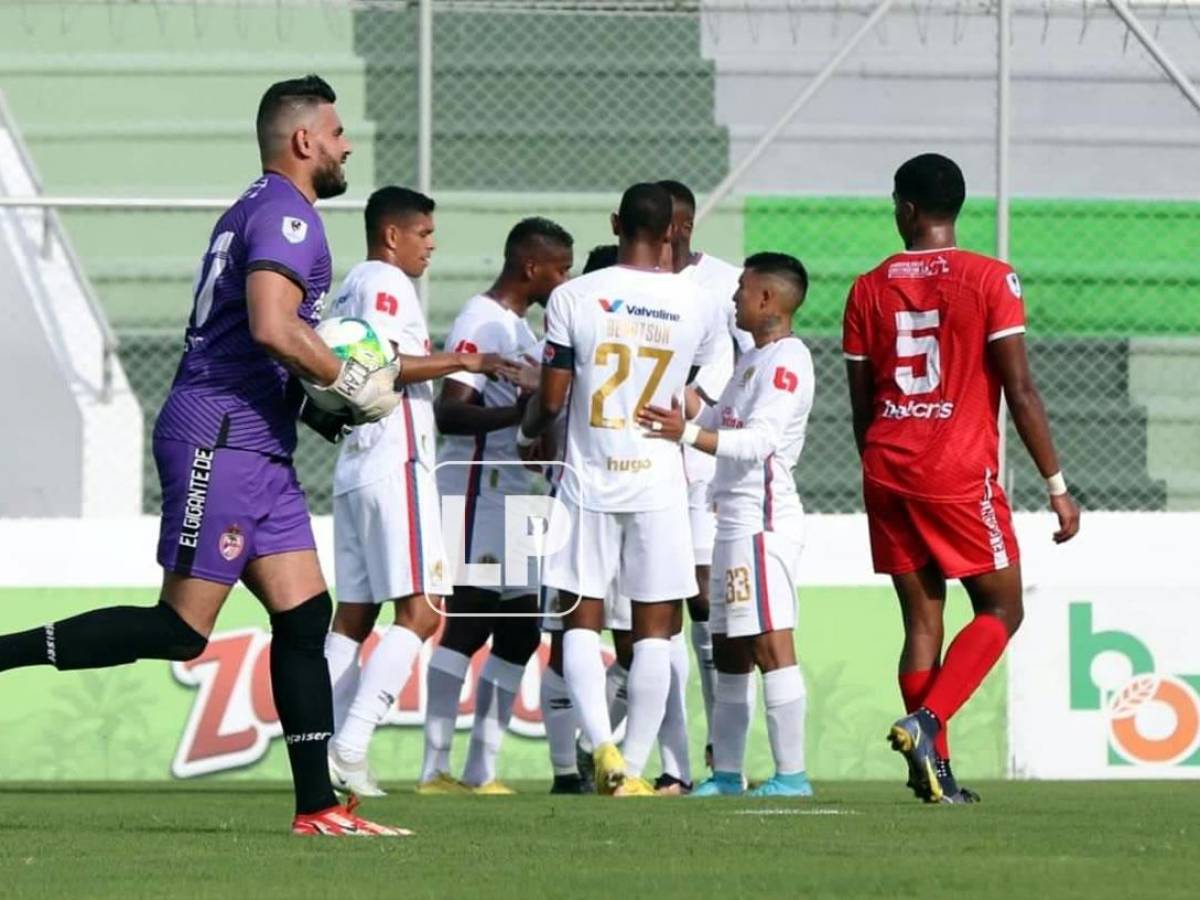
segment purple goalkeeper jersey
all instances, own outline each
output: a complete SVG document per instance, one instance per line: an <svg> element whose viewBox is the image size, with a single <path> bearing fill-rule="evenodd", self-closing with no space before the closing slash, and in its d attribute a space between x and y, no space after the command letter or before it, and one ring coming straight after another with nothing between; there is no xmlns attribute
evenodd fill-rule
<svg viewBox="0 0 1200 900"><path fill-rule="evenodd" d="M303 394L301 385L253 339L250 333L246 287L248 275L257 269L278 272L297 284L305 292L297 315L312 326L320 319L321 305L331 283L331 257L321 219L306 197L285 177L270 172L255 182L216 222L195 283L193 309L186 332L184 353L155 427L154 440L176 440L207 448L228 447L288 458L296 446L296 419Z"/></svg>

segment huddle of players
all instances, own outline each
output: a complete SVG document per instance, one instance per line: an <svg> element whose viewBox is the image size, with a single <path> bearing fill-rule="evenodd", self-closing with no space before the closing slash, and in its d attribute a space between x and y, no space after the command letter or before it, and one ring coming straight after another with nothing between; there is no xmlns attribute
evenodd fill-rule
<svg viewBox="0 0 1200 900"><path fill-rule="evenodd" d="M432 598L447 594L451 611L533 610L533 600L451 589L432 479L435 420L462 458L491 458L557 459L601 478L585 484L562 467L550 479L576 539L546 560L541 582L569 598L543 689L552 760L570 790L576 720L593 748L596 786L618 794L653 794L641 771L656 738L676 787L688 781L683 721L682 598L689 598L710 726L714 774L694 794L738 794L755 665L762 671L777 772L766 792L803 795L803 686L792 653L795 568L803 533L792 477L812 396L812 363L789 323L807 288L800 263L776 253L750 257L738 282L734 315L741 352L730 378L721 373L731 327L695 285L720 281L728 267L690 252L691 203L655 184L631 187L615 217L617 263L568 282L570 239L550 222L521 223L510 238L503 274L459 319L450 352L433 353L408 279L423 272L433 247L432 200L395 187L376 192L367 208L369 259L349 275L333 311L368 311L401 352L397 362L375 372L335 356L313 331L331 280L331 257L314 200L343 193L350 148L328 83L313 75L270 86L255 121L263 174L218 218L201 261L180 365L154 430L154 449L163 499L157 558L165 573L157 605L104 607L0 638L0 671L38 665L74 670L200 657L232 586L241 580L270 613L271 685L293 775L296 835L410 835L366 820L335 798L331 778L366 782L366 745L438 621ZM962 172L946 157L926 153L901 165L894 178L894 220L906 248L856 280L846 303L843 344L875 570L892 576L905 625L898 681L907 711L887 735L908 762L910 787L924 801L970 802L950 772L946 724L993 668L1022 618L1021 571L1008 503L998 483L997 415L1002 391L1016 429L1046 482L1060 544L1077 534L1080 514L1067 489L1026 357L1020 281L1007 264L955 248L955 220L966 196ZM536 643L528 620L451 618L431 666L424 786L448 785L448 751L466 659L491 633L494 659L482 673L466 783L493 785L496 747L511 710L518 671ZM306 501L292 465L303 379L338 395L355 421L334 473L339 602L336 615L319 566ZM483 560L511 472L471 468L441 490L465 493L464 542ZM605 623L626 626L608 685L628 679L624 753L614 746L597 633ZM976 614L942 654L945 578L961 578ZM534 344L521 314L548 295L547 332L540 370L519 361ZM379 611L377 599L396 599L396 621L361 668L358 652ZM368 536L386 527L408 536L403 554L373 543ZM718 508L709 580L702 566L710 502ZM697 489L706 455L716 457L708 490ZM435 403L430 381L445 376L446 384ZM678 527L687 506L693 534Z"/></svg>
<svg viewBox="0 0 1200 900"><path fill-rule="evenodd" d="M422 644L434 633L443 596L447 626L428 666L425 753L418 793L510 793L495 777L497 756L526 663L540 643L538 583L557 595L559 613L546 616L553 654L541 695L558 793L592 790L592 781L577 770L576 729L595 757L597 789L620 795L691 792L685 705L688 652L682 636L682 600L689 597L707 707L736 693L713 740L718 773L740 772L753 693L749 674L756 661L763 668L768 717L780 772L759 792L810 794L803 763L804 688L792 647L796 567L802 542L802 513L791 472L802 446L813 385L811 358L790 324L808 285L802 264L780 253L751 256L744 272L689 248L696 201L685 185L666 182L631 186L612 221L618 245L593 252L583 276L568 282L573 241L548 219L523 219L507 236L504 269L488 290L468 300L447 338L448 352L433 354L411 280L424 272L432 247L434 201L394 186L373 193L366 210L369 259L350 271L328 314L366 318L399 352L401 400L393 416L351 430L333 473L337 608L326 649L335 701L329 769L336 785L366 797L382 794L366 765L369 741L411 672ZM520 584L490 589L454 583L458 565L495 566L505 557L506 498L531 495L533 475L523 461L558 460L547 466L551 490L567 514L549 530L568 535L564 546ZM470 657L490 638L493 646L475 687L475 720L462 779L449 775L451 745ZM360 651L383 602L395 600L396 620L360 667ZM707 586L715 536L718 597L712 615L720 664L714 669ZM661 742L666 771L655 787L640 777L655 738ZM461 517L446 532L454 546L444 547L439 498L462 498ZM544 348L524 318L534 304L549 304ZM616 634L620 658L604 670L598 632L606 626ZM614 715L627 719L623 758L613 742ZM628 697L626 716L610 708L621 694ZM436 400L429 385L438 374L447 376ZM435 465L434 424L445 437ZM690 512L692 532L677 527Z"/></svg>

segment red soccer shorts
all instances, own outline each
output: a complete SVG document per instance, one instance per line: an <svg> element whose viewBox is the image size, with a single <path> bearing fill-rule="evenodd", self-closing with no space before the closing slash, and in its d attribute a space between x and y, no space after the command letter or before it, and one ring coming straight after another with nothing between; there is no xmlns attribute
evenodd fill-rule
<svg viewBox="0 0 1200 900"><path fill-rule="evenodd" d="M979 499L967 501L934 501L908 497L864 478L864 492L874 569L879 573L897 575L920 570L932 559L947 578L962 578L1002 569L1016 562L1019 556L1010 507L1002 489L996 484L981 484Z"/></svg>

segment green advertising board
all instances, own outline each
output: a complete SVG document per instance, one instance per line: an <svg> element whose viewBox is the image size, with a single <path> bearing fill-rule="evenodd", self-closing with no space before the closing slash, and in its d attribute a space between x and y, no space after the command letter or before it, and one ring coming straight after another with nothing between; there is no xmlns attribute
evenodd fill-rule
<svg viewBox="0 0 1200 900"><path fill-rule="evenodd" d="M231 598L205 655L187 665L148 661L111 670L63 673L44 667L7 672L0 676L0 728L15 738L0 743L0 767L6 780L151 780L172 778L287 778L287 764L268 684L266 616L247 592L238 590ZM815 779L893 779L902 774L900 761L888 750L883 735L901 710L894 671L902 637L899 618L890 588L822 587L801 590L797 648L808 686L808 770ZM957 773L965 777L996 778L1006 772L1005 672L996 670L952 724L951 745ZM43 589L0 589L0 632L24 629L101 605L155 602L157 592L147 589ZM421 759L422 667L418 668L399 697L391 725L378 731L372 750L372 765L383 781L416 779ZM526 673L513 726L502 752L498 776L507 779L551 778L538 707L538 679L546 648ZM750 777L770 775L771 763L761 708L754 720L747 763ZM703 760L704 713L695 675L688 688L694 768ZM953 588L947 605L947 633L952 635L971 614L961 590ZM459 734L454 757L456 772L466 754L466 734ZM464 695L459 724L469 728L472 697Z"/></svg>

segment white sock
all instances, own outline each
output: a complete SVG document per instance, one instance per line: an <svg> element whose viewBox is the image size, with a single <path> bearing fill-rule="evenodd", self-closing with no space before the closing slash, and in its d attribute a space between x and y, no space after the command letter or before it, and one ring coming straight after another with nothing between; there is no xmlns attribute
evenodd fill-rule
<svg viewBox="0 0 1200 900"><path fill-rule="evenodd" d="M330 674L332 692L335 734L341 727L358 686L360 673L359 656L360 644L349 637L335 632L331 632L326 636L325 653Z"/></svg>
<svg viewBox="0 0 1200 900"><path fill-rule="evenodd" d="M628 672L618 661L614 660L608 667L606 671L606 692L607 706L611 728L615 733L626 717L627 711L627 694Z"/></svg>
<svg viewBox="0 0 1200 900"><path fill-rule="evenodd" d="M448 773L450 768L450 756L463 684L470 662L467 656L443 646L438 646L431 655L426 674L425 749L420 781L428 781L440 773Z"/></svg>
<svg viewBox="0 0 1200 900"><path fill-rule="evenodd" d="M503 735L510 722L516 697L525 670L524 666L489 655L479 676L472 733L462 781L471 786L479 786L495 780L496 762Z"/></svg>
<svg viewBox="0 0 1200 900"><path fill-rule="evenodd" d="M600 635L586 628L574 628L565 631L563 638L563 662L564 674L575 708L583 729L593 748L612 741L612 732L605 700L605 671L600 652Z"/></svg>
<svg viewBox="0 0 1200 900"><path fill-rule="evenodd" d="M692 780L689 751L689 739L687 725L686 694L689 670L689 657L686 640L681 632L672 637L669 643L671 671L669 689L664 716L658 737L663 772L688 784Z"/></svg>
<svg viewBox="0 0 1200 900"><path fill-rule="evenodd" d="M383 635L361 672L359 685L342 726L335 735L334 742L339 755L349 763L358 763L366 758L370 741L374 731L394 704L396 697L407 682L423 642L413 631L393 624Z"/></svg>
<svg viewBox="0 0 1200 900"><path fill-rule="evenodd" d="M803 678L797 665L763 673L763 681L768 733L777 773L785 775L799 773L805 771L805 730L806 690Z"/></svg>
<svg viewBox="0 0 1200 900"><path fill-rule="evenodd" d="M629 701L626 734L622 752L625 758L627 774L637 777L641 775L663 721L671 680L670 640L660 638L644 638L634 643L634 654L629 673L628 688Z"/></svg>
<svg viewBox="0 0 1200 900"><path fill-rule="evenodd" d="M575 737L577 726L577 719L568 688L562 676L548 668L542 672L540 704L552 766L555 775L578 775L575 751Z"/></svg>
<svg viewBox="0 0 1200 900"><path fill-rule="evenodd" d="M699 671L699 678L704 704L706 720L706 744L712 743L712 723L717 674L713 657L713 643L708 621L691 623L690 633L691 643L695 652Z"/></svg>
<svg viewBox="0 0 1200 900"><path fill-rule="evenodd" d="M714 702L712 725L713 759L713 771L742 773L744 766L744 759L751 716L755 698L756 686L752 673L738 674L718 672Z"/></svg>

